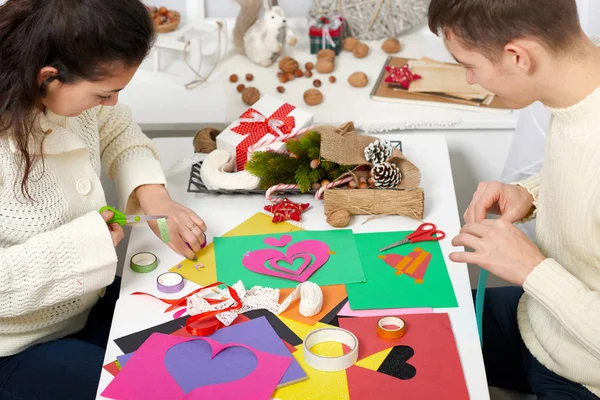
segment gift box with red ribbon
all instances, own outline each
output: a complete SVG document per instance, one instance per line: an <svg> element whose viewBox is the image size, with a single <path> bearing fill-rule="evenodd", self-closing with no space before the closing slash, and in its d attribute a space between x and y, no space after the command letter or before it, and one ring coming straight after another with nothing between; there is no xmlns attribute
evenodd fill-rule
<svg viewBox="0 0 600 400"><path fill-rule="evenodd" d="M283 102L273 97L265 95L235 121L217 136L217 148L227 151L236 157L236 171L242 171L248 159L248 153L254 151L282 151L285 147L285 143L280 141L263 146L260 144L270 142L279 137L297 132L312 125L313 121L313 115L288 103Z"/></svg>
<svg viewBox="0 0 600 400"><path fill-rule="evenodd" d="M342 17L338 16L329 18L322 16L313 21L310 26L309 31L311 53L314 54L323 49L333 49L337 56L343 47L344 31L344 21Z"/></svg>

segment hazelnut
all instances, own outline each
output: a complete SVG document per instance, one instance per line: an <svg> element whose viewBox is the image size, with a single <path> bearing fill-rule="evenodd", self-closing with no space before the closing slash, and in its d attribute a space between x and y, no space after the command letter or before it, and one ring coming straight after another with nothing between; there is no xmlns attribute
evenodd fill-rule
<svg viewBox="0 0 600 400"><path fill-rule="evenodd" d="M281 59L279 63L279 67L283 72L290 73L294 73L299 67L299 66L298 62L294 59L290 57L286 57L282 59Z"/></svg>
<svg viewBox="0 0 600 400"><path fill-rule="evenodd" d="M241 93L242 92L243 92L245 88L246 88L244 84L239 84L237 87L237 91Z"/></svg>
<svg viewBox="0 0 600 400"><path fill-rule="evenodd" d="M303 71L300 69L299 69L295 71L295 76L299 78L303 77L304 75Z"/></svg>
<svg viewBox="0 0 600 400"><path fill-rule="evenodd" d="M285 87L282 86L278 86L277 88L277 92L282 93L286 92L285 91Z"/></svg>
<svg viewBox="0 0 600 400"><path fill-rule="evenodd" d="M311 189L315 191L319 189L320 189L321 185L321 184L317 182L318 183L314 183L311 185Z"/></svg>
<svg viewBox="0 0 600 400"><path fill-rule="evenodd" d="M160 17L161 16L156 16L154 19L154 24L157 25L162 25L162 21Z"/></svg>
<svg viewBox="0 0 600 400"><path fill-rule="evenodd" d="M323 96L321 92L319 90L315 89L310 89L304 92L304 100L307 104L311 106L315 106L321 104L323 101Z"/></svg>
<svg viewBox="0 0 600 400"><path fill-rule="evenodd" d="M383 44L382 45L382 50L387 53L389 54L393 54L398 53L401 49L401 45L398 39L396 38L390 38L386 40L385 40Z"/></svg>
<svg viewBox="0 0 600 400"><path fill-rule="evenodd" d="M348 183L348 187L351 189L355 189L357 187L357 183L353 180Z"/></svg>
<svg viewBox="0 0 600 400"><path fill-rule="evenodd" d="M289 79L287 75L288 74L283 73L279 78L279 80L281 83L285 83L289 81Z"/></svg>
<svg viewBox="0 0 600 400"><path fill-rule="evenodd" d="M354 47L359 41L357 38L353 37L348 37L344 39L343 46L346 51L352 51Z"/></svg>
<svg viewBox="0 0 600 400"><path fill-rule="evenodd" d="M229 78L230 82L234 83L238 81L239 78L238 77L236 74L232 74Z"/></svg>
<svg viewBox="0 0 600 400"><path fill-rule="evenodd" d="M319 59L316 65L316 71L323 74L327 74L333 72L334 68L334 63L328 60L324 59Z"/></svg>
<svg viewBox="0 0 600 400"><path fill-rule="evenodd" d="M369 48L366 44L362 43L357 43L352 50L355 57L358 58L363 58L367 56L369 52Z"/></svg>
<svg viewBox="0 0 600 400"><path fill-rule="evenodd" d="M319 159L315 159L310 162L310 167L313 169L317 169L320 165L320 161Z"/></svg>
<svg viewBox="0 0 600 400"><path fill-rule="evenodd" d="M159 8L158 13L161 15L167 15L168 10L166 9L168 8L164 7L165 6Z"/></svg>
<svg viewBox="0 0 600 400"><path fill-rule="evenodd" d="M295 77L294 73L289 72L289 73L286 74L286 75L288 79L289 80L294 80L295 78Z"/></svg>
<svg viewBox="0 0 600 400"><path fill-rule="evenodd" d="M321 182L321 186L324 186L330 183L330 181L326 179L323 179Z"/></svg>
<svg viewBox="0 0 600 400"><path fill-rule="evenodd" d="M365 87L368 83L368 78L365 73L361 72L355 72L348 78L348 82L354 87L360 88Z"/></svg>
<svg viewBox="0 0 600 400"><path fill-rule="evenodd" d="M260 98L260 93L258 89L254 87L248 87L243 90L242 95L242 99L244 103L250 106L254 105Z"/></svg>
<svg viewBox="0 0 600 400"><path fill-rule="evenodd" d="M245 77L247 81L251 81L255 78L254 77L252 74L248 73Z"/></svg>
<svg viewBox="0 0 600 400"><path fill-rule="evenodd" d="M304 76L307 78L311 78L313 74L312 74L311 70L307 69L306 71L305 69Z"/></svg>
<svg viewBox="0 0 600 400"><path fill-rule="evenodd" d="M312 70L314 68L314 64L311 62L307 62L305 65L305 69L308 70Z"/></svg>
<svg viewBox="0 0 600 400"><path fill-rule="evenodd" d="M313 85L317 88L322 86L322 82L318 79L317 79L313 81Z"/></svg>
<svg viewBox="0 0 600 400"><path fill-rule="evenodd" d="M179 14L175 11L168 11L166 15L167 17L168 18L172 20L178 19L180 18Z"/></svg>
<svg viewBox="0 0 600 400"><path fill-rule="evenodd" d="M368 184L365 182L361 182L359 185L359 189L368 189Z"/></svg>
<svg viewBox="0 0 600 400"><path fill-rule="evenodd" d="M335 76L330 76L329 78L329 82L331 83L335 83L337 79L336 78Z"/></svg>
<svg viewBox="0 0 600 400"><path fill-rule="evenodd" d="M277 78L282 78L280 77L286 74L281 71L278 71L277 74Z"/></svg>
<svg viewBox="0 0 600 400"><path fill-rule="evenodd" d="M323 59L328 60L332 62L335 60L336 56L335 52L333 50L329 49L321 49L317 54L317 60L319 61Z"/></svg>

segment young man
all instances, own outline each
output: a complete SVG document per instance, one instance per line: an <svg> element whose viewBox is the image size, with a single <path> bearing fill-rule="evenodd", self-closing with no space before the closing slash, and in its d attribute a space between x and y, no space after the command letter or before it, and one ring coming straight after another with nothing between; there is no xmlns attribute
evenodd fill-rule
<svg viewBox="0 0 600 400"><path fill-rule="evenodd" d="M452 245L470 247L474 252L457 252L450 255L451 260L476 264L496 275L519 286L487 290L483 318L483 350L489 385L532 393L543 399L597 399L600 394L600 177L600 50L584 34L579 24L575 0L431 0L428 23L434 33L443 35L448 48L458 62L466 66L468 82L479 84L497 94L509 107L523 108L539 100L551 111L552 121L547 140L543 171L540 175L512 185L493 182L480 184L465 214L466 223ZM537 247L513 223L537 216ZM487 213L502 215L498 220L486 220Z"/></svg>

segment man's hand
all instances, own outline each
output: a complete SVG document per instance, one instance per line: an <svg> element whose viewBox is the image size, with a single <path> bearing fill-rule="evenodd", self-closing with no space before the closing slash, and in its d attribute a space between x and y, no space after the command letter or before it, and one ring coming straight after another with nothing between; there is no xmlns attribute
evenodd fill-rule
<svg viewBox="0 0 600 400"><path fill-rule="evenodd" d="M512 283L522 286L531 271L546 258L524 233L506 220L499 219L495 220L486 220L466 224L452 241L453 246L462 246L470 248L475 252L456 252L450 254L450 259L455 262L475 264L495 275Z"/></svg>
<svg viewBox="0 0 600 400"><path fill-rule="evenodd" d="M171 239L168 244L173 250L189 259L194 259L199 250L206 240L205 232L207 228L204 222L195 212L180 204L172 200L166 189L163 185L145 185L136 189L136 194L143 210L146 215L168 215L167 223ZM148 224L157 236L160 237L160 232L156 221L149 221Z"/></svg>
<svg viewBox="0 0 600 400"><path fill-rule="evenodd" d="M484 182L479 184L478 188L474 195L472 200L464 215L465 222L468 224L474 222L480 222L486 218L488 213L501 215L501 219L513 223L519 221L528 215L532 208L534 200L532 196L525 188L515 185L496 182Z"/></svg>

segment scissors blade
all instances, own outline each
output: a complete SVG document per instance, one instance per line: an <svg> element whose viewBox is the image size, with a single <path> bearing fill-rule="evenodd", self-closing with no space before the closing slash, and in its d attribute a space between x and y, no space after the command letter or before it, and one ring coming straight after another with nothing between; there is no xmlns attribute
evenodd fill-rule
<svg viewBox="0 0 600 400"><path fill-rule="evenodd" d="M169 216L153 215L128 215L127 214L126 219L127 224L131 224L145 222L153 220L163 219L167 219L168 217Z"/></svg>
<svg viewBox="0 0 600 400"><path fill-rule="evenodd" d="M383 248L379 249L379 252L382 252L398 246L399 246L409 242L408 241L407 239L403 239L403 240L393 243Z"/></svg>

